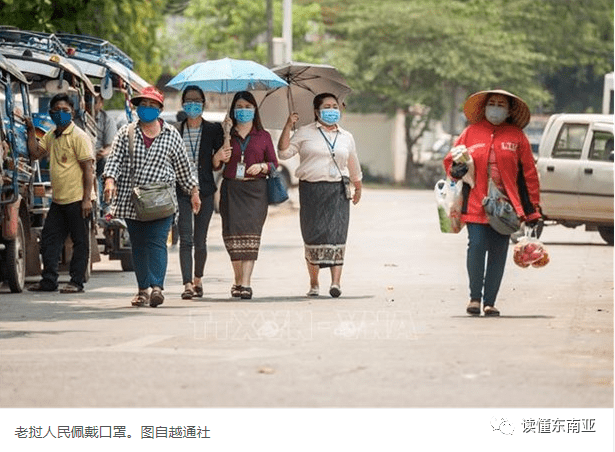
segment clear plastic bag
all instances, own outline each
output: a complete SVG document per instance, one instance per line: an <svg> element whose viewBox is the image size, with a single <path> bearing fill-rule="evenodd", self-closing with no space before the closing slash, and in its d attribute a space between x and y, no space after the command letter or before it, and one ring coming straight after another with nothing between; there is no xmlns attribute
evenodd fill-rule
<svg viewBox="0 0 615 452"><path fill-rule="evenodd" d="M548 252L545 246L537 239L531 237L531 228L525 228L525 235L519 239L518 243L514 246L513 253L513 259L516 265L523 268L529 267L530 265L535 268L541 268L548 264L550 260Z"/></svg>
<svg viewBox="0 0 615 452"><path fill-rule="evenodd" d="M437 182L434 189L436 199L441 232L446 233L457 233L461 231L465 225L461 218L461 212L463 201L463 196L462 191L463 183L461 180L456 182L447 178L446 180L442 179Z"/></svg>

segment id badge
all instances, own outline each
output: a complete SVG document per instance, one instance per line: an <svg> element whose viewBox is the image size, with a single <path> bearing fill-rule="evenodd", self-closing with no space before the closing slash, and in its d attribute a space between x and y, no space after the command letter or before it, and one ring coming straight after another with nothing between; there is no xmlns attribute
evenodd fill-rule
<svg viewBox="0 0 615 452"><path fill-rule="evenodd" d="M245 163L239 163L237 164L236 173L236 179L242 179L245 177L245 173L246 167Z"/></svg>
<svg viewBox="0 0 615 452"><path fill-rule="evenodd" d="M329 173L330 177L335 177L338 175L338 171L336 166L332 163L329 166Z"/></svg>

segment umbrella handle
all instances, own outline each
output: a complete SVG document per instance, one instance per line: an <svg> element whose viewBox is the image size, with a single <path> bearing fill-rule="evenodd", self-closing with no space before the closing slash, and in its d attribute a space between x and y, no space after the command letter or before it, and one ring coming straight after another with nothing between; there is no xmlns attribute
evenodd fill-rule
<svg viewBox="0 0 615 452"><path fill-rule="evenodd" d="M224 134L224 141L223 146L225 147L229 147L231 146L230 139L231 141L230 134L232 127L232 119L231 121L229 117L228 114L222 123L222 126Z"/></svg>

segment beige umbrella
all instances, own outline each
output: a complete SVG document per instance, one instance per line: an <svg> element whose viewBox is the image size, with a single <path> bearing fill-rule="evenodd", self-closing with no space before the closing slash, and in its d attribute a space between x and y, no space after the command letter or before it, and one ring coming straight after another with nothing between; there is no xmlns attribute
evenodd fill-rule
<svg viewBox="0 0 615 452"><path fill-rule="evenodd" d="M336 95L340 104L351 91L344 78L335 67L328 65L314 64L298 62L291 62L271 69L281 78L287 82L288 86L265 92L254 93L256 99L259 104L259 110L261 118L265 127L271 129L282 129L290 113L295 112L299 114L298 127L314 121L313 100L315 95L326 92Z"/></svg>

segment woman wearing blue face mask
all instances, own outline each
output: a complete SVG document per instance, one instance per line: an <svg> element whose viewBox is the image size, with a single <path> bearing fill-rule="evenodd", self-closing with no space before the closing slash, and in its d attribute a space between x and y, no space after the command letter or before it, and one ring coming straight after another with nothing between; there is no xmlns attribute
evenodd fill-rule
<svg viewBox="0 0 615 452"><path fill-rule="evenodd" d="M257 260L262 230L268 211L267 185L266 176L277 168L278 164L270 134L262 126L256 101L251 93L244 91L236 93L231 104L230 111L232 126L230 133L231 141L231 148L223 148L213 156L214 169L219 169L224 162L223 178L220 197L220 212L222 220L223 238L232 263L234 274L234 283L231 288L231 296L246 299L252 298L251 277L255 261Z"/></svg>
<svg viewBox="0 0 615 452"><path fill-rule="evenodd" d="M300 200L300 221L310 285L307 296L314 297L319 296L319 269L329 267L331 274L331 282L329 293L333 298L342 295L340 283L349 223L350 199L355 205L360 201L362 186L362 174L353 136L338 125L341 115L337 98L331 93L323 93L316 96L313 101L315 121L297 130L291 138L291 130L299 117L294 113L290 115L283 130L278 143L278 154L281 159L288 159L298 153L300 157L300 163L295 174L300 180L299 190Z"/></svg>
<svg viewBox="0 0 615 452"><path fill-rule="evenodd" d="M488 192L489 178L507 196L518 215L528 223L536 223L540 218L539 197L539 182L534 160L529 142L522 130L530 121L530 110L522 99L501 89L477 92L469 97L463 108L469 124L456 141L454 146L465 145L474 162L474 187L464 182L462 215L461 219L466 223L468 232L468 244L466 262L469 280L469 292L470 300L465 311L471 315L480 315L482 300L483 313L487 316L499 316L499 310L494 306L504 272L509 241L509 236L500 234L490 226L482 202ZM452 151L444 158L444 166L449 176L454 179L462 179L468 169L465 163L455 163Z"/></svg>
<svg viewBox="0 0 615 452"><path fill-rule="evenodd" d="M189 86L182 92L182 106L187 118L175 124L183 138L186 153L192 165L195 175L199 182L199 193L201 204L201 208L197 214L193 213L191 203L191 194L185 192L181 187L177 185L177 195L179 207L178 226L180 239L179 254L184 291L181 295L183 299L190 299L203 296L202 278L207 257L207 234L210 222L214 209L214 194L217 188L214 179L212 168L212 157L223 144L223 131L221 125L204 120L202 116L205 105L205 94L198 86Z"/></svg>
<svg viewBox="0 0 615 452"><path fill-rule="evenodd" d="M105 181L104 197L107 202L114 200L111 206L111 214L116 217L125 219L130 237L133 261L138 287L138 291L130 303L134 306L142 306L148 303L152 308L164 303L163 290L168 258L166 244L169 230L174 220L175 215L152 221L139 221L130 196L133 190L132 175L134 175L134 185L139 186L159 182L165 182L190 194L190 203L195 214L201 207L198 180L192 169L183 140L177 129L159 118L164 102L164 95L153 86L144 89L130 100L136 107L138 120L121 128L116 135L112 145L112 151L108 159L102 176ZM130 153L131 141L133 158L131 163Z"/></svg>

